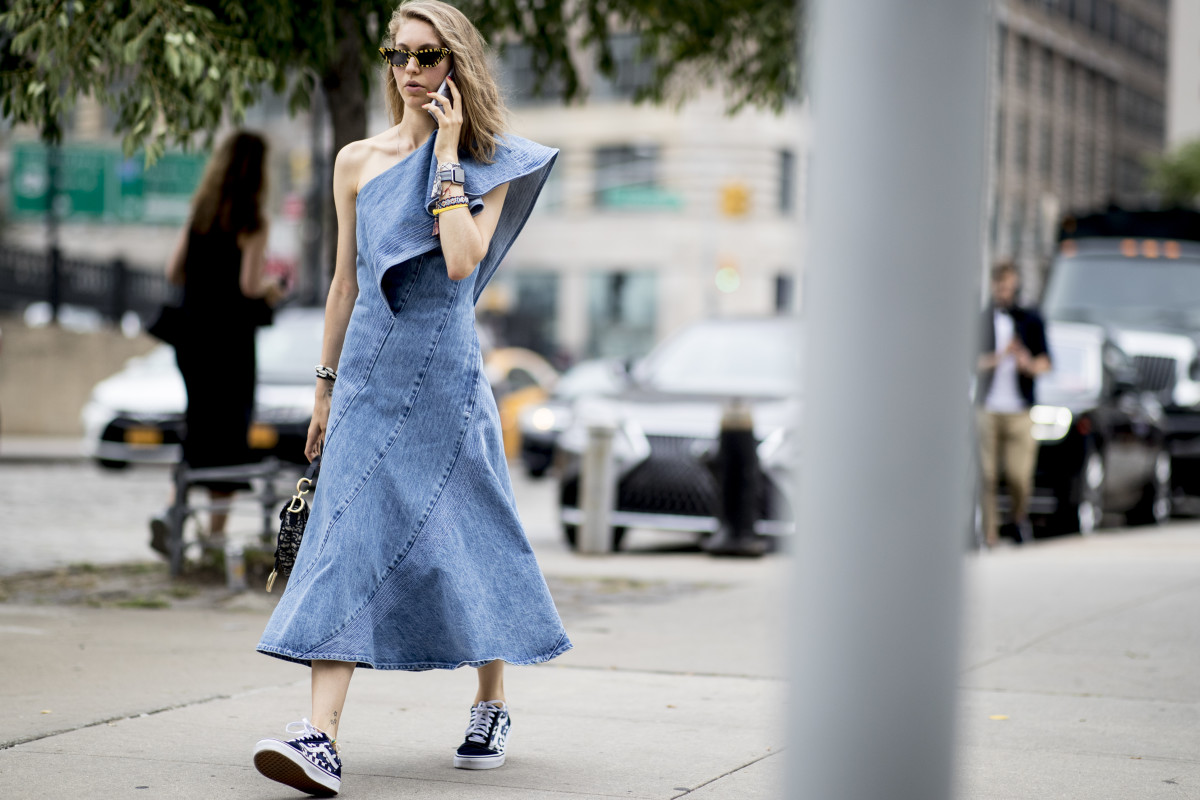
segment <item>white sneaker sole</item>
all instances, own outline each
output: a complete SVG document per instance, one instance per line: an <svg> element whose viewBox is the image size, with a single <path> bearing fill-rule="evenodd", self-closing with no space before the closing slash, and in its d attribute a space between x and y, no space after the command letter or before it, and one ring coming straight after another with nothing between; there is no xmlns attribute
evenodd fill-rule
<svg viewBox="0 0 1200 800"><path fill-rule="evenodd" d="M270 779L315 796L334 796L340 791L340 779L332 776L308 762L293 748L278 740L268 739L259 741L255 747L254 758L254 765L261 774Z"/></svg>
<svg viewBox="0 0 1200 800"><path fill-rule="evenodd" d="M483 770L492 769L500 767L505 763L505 754L501 754L494 756L461 756L456 754L454 758L454 767L460 769Z"/></svg>

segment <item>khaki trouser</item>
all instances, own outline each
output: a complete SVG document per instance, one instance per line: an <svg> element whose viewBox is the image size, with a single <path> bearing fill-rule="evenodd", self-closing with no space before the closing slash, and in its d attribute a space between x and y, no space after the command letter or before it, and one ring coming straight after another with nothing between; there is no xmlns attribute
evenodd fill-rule
<svg viewBox="0 0 1200 800"><path fill-rule="evenodd" d="M979 409L977 413L981 475L981 501L984 529L987 545L993 545L998 541L997 486L1001 468L998 459L1002 460L1003 470L1012 500L1012 519L1017 522L1027 519L1029 500L1032 492L1037 450L1037 443L1032 434L1032 423L1028 411L1017 413L997 413Z"/></svg>

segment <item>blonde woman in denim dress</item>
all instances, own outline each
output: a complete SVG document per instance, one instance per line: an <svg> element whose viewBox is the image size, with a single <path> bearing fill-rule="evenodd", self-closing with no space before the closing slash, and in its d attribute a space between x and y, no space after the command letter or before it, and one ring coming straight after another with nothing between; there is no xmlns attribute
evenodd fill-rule
<svg viewBox="0 0 1200 800"><path fill-rule="evenodd" d="M519 520L504 454L498 411L484 373L474 322L474 304L528 217L558 152L503 132L503 109L479 33L460 11L437 0L411 0L393 12L384 47L385 87L393 128L345 147L336 158L333 181L338 224L337 262L327 301L321 360L330 377L317 379L316 404L305 453L323 458L310 517L292 575L257 647L260 652L312 667L311 716L287 727L295 739L262 739L254 749L254 764L263 775L312 794L331 795L340 789L342 763L336 741L345 698L355 667L420 671L475 666L478 682L466 735L452 758L458 768L487 769L503 765L510 721L503 683L504 662L519 665L548 661L571 647ZM452 69L446 99L435 93Z"/></svg>

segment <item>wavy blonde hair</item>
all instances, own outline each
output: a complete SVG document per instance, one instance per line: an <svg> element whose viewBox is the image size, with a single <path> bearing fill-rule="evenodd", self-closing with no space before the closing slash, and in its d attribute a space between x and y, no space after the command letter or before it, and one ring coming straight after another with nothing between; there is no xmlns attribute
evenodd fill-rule
<svg viewBox="0 0 1200 800"><path fill-rule="evenodd" d="M450 49L454 74L453 79L460 92L464 120L458 145L460 151L467 149L473 159L489 164L494 158L498 138L505 126L506 111L496 82L488 69L487 46L482 36L466 16L456 8L439 0L406 0L393 13L387 28L387 38L383 46L392 48L400 26L409 19L423 21L432 27L445 48ZM393 70L384 64L384 92L392 125L399 124L405 112L405 105L400 95Z"/></svg>

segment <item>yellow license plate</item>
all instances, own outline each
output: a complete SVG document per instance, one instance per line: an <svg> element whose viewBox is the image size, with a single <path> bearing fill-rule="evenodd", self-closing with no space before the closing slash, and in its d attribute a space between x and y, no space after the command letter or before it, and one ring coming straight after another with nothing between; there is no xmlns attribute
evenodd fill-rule
<svg viewBox="0 0 1200 800"><path fill-rule="evenodd" d="M163 433L159 428L151 427L130 427L124 433L124 439L127 444L133 447L152 447L161 445L163 442Z"/></svg>
<svg viewBox="0 0 1200 800"><path fill-rule="evenodd" d="M251 424L248 434L248 444L253 449L270 449L275 447L278 442L279 438L278 432L274 426L260 423Z"/></svg>

